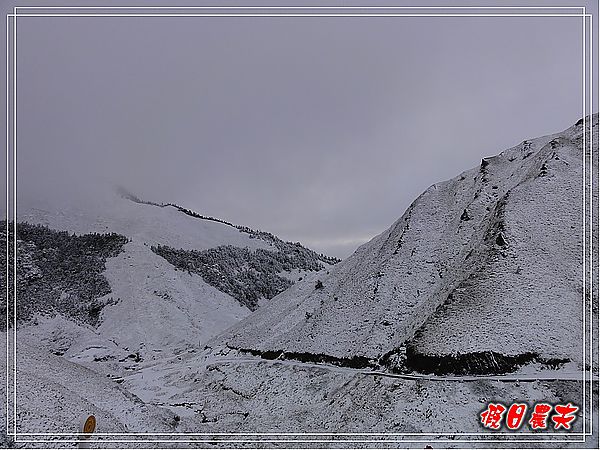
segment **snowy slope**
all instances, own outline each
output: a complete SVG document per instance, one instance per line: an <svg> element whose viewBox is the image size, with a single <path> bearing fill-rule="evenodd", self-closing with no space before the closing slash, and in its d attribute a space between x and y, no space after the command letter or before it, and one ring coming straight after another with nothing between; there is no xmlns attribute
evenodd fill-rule
<svg viewBox="0 0 600 450"><path fill-rule="evenodd" d="M279 252L277 237L239 229L230 224L191 216L175 206L144 203L112 192L69 206L58 207L31 201L19 207L19 221L45 225L53 229L79 233L118 233L129 239L118 256L107 258L103 275L108 281L111 292L99 300L103 307L98 328L75 322L68 317L40 315L35 322L24 323L18 332L39 341L52 352L93 368L98 371L116 376L130 372L153 360L173 356L189 349L200 348L209 339L248 315L251 311L238 300L208 284L199 274L179 269L151 249L160 244L174 249L203 250L224 246ZM295 270L293 282L307 275L306 270ZM282 277L291 277L292 273L283 272Z"/></svg>
<svg viewBox="0 0 600 450"><path fill-rule="evenodd" d="M110 379L60 357L51 355L39 348L39 344L19 334L18 338L17 369L17 430L22 433L76 433L81 425L81 419L93 413L97 419L97 432L156 431L173 431L175 427L174 414L166 410L147 405ZM3 372L7 370L5 358L0 358L0 367ZM3 407L1 423L4 427L6 411ZM3 397L7 394L4 382L1 388Z"/></svg>
<svg viewBox="0 0 600 450"><path fill-rule="evenodd" d="M313 358L317 355L340 360L343 364L376 365L393 356L402 366L407 349L411 365L427 365L426 357L457 357L456 363L487 365L485 361L460 361L458 354L470 353L474 359L504 355L507 367L521 360L555 360L581 362L582 280L582 121L563 132L527 141L492 158L484 158L480 165L451 180L433 185L415 201L396 223L331 270L321 289L300 282L209 345L216 347L225 346L255 353L284 352L291 358ZM594 147L597 151L598 115L593 117ZM482 367L483 372L506 368L502 362L498 366ZM445 370L461 369L446 363Z"/></svg>
<svg viewBox="0 0 600 450"><path fill-rule="evenodd" d="M110 191L84 202L79 201L73 206L48 204L41 201L30 200L24 205L19 205L18 221L42 224L57 230L65 230L79 234L94 232L113 232L121 234L135 241L154 245L161 244L176 248L193 249L206 249L223 245L232 245L237 247L260 248L269 248L268 244L258 239L251 239L248 234L239 232L236 228L214 221L200 220L182 213L172 206L160 206L135 202Z"/></svg>
<svg viewBox="0 0 600 450"><path fill-rule="evenodd" d="M211 433L363 433L367 436L318 436L324 440L360 439L386 439L399 442L417 439L419 449L436 439L479 439L475 437L455 436L461 433L482 433L478 415L491 401L525 399L529 402L559 402L566 398L581 405L582 393L581 380L532 380L520 381L488 378L467 381L423 378L406 379L372 375L367 371L323 364L300 363L294 360L274 361L236 356L204 359L198 355L194 357L148 369L125 380L125 386L145 401L168 406L181 417L180 431ZM409 435L369 436L368 433L429 433L429 436ZM573 431L580 431L584 421L580 415ZM443 448L447 445L433 444L434 448ZM310 438L296 435L295 439ZM459 449L466 446L456 444Z"/></svg>
<svg viewBox="0 0 600 450"><path fill-rule="evenodd" d="M124 251L116 257L107 259L105 275L113 291L106 296L121 300L103 308L101 325L96 329L73 323L60 317L39 317L35 324L24 324L19 330L19 334L36 336L53 351L57 351L77 362L93 362L98 359L110 363L125 359L129 366L136 365L126 356L138 353L142 359L154 359L177 353L189 348L196 348L211 337L247 316L251 312L231 297L206 284L200 277L177 270L162 258L150 251L148 246L134 240L124 246Z"/></svg>

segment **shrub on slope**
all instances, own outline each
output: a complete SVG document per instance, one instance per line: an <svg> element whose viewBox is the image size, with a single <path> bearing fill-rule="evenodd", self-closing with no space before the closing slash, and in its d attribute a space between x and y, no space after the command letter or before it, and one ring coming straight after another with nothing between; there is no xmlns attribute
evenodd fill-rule
<svg viewBox="0 0 600 450"><path fill-rule="evenodd" d="M317 271L324 268L317 258L305 248L291 244L292 247L287 252L258 249L254 251L227 245L201 251L177 249L160 245L151 247L153 252L163 257L177 268L201 275L205 282L225 293L235 298L243 305L252 310L256 309L261 298L270 299L291 286L293 283L279 274L283 272L289 272L294 269Z"/></svg>
<svg viewBox="0 0 600 450"><path fill-rule="evenodd" d="M126 237L114 233L106 234L93 233L78 236L64 231L55 231L44 226L21 223L17 225L17 302L16 309L18 322L30 319L34 313L51 314L59 313L78 321L92 325L98 325L100 313L105 304L98 301L99 298L111 292L110 285L103 275L106 259L118 255L127 241ZM0 269L5 275L7 260L6 256L7 239L9 246L8 264L9 273L8 282L12 285L14 279L12 259L14 233L13 226L9 227L9 236L6 232L6 221L1 221L0 226L0 250L1 254ZM6 301L0 311L0 329L6 330ZM6 277L2 276L2 297L6 296ZM9 289L9 301L13 301L15 289Z"/></svg>

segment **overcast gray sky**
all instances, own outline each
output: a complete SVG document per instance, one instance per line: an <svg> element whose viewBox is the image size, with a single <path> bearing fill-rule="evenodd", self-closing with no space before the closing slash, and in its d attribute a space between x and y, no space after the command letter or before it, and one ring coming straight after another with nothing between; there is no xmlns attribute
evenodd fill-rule
<svg viewBox="0 0 600 450"><path fill-rule="evenodd" d="M22 18L18 26L18 107L19 195L24 201L43 192L62 192L99 176L124 186L143 198L159 202L175 202L208 215L268 231L326 253L344 257L395 221L418 194L435 182L448 179L524 139L560 131L575 123L581 116L581 18L82 18ZM560 5L586 3L562 1ZM595 1L586 5L595 11Z"/></svg>

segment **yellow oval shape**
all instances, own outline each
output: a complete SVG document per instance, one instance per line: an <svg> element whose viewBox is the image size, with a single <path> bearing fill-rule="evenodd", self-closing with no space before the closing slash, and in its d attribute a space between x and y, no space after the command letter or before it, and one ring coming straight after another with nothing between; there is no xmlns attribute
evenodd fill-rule
<svg viewBox="0 0 600 450"><path fill-rule="evenodd" d="M90 434L94 432L96 425L96 419L94 415L90 415L86 420L83 427L83 432L86 433Z"/></svg>

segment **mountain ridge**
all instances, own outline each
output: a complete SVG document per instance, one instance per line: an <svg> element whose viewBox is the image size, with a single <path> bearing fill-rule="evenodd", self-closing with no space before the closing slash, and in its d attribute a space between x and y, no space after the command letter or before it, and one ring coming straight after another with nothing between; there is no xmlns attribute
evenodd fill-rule
<svg viewBox="0 0 600 450"><path fill-rule="evenodd" d="M18 270L18 283L24 290L18 297L19 334L40 342L50 352L114 377L121 377L152 361L200 348L203 343L242 318L299 279L312 276L338 261L319 254L296 243L286 242L269 233L227 223L218 219L208 218L177 205L163 205L142 200L122 190L86 203L60 208L42 204L21 206L19 220L31 222L17 224L19 268L26 259L32 276L23 278L24 270ZM55 283L56 275L47 262L47 255L59 255L76 269L89 260L96 250L84 242L107 241L109 235L119 240L119 248L97 263L96 285L92 285L73 271L67 270L60 284Z"/></svg>
<svg viewBox="0 0 600 450"><path fill-rule="evenodd" d="M424 345L444 345L445 340L425 339L422 332L413 340L415 334L422 326L428 329L451 320L435 312L455 310L464 289L487 290L485 295L495 298L485 283L493 285L499 276L515 282L524 277L535 286L540 283L534 278L574 276L581 261L582 241L556 230L563 239L561 254L572 258L565 267L548 266L520 256L522 245L534 245L530 233L543 233L539 222L552 225L552 213L548 213L560 193L562 220L581 225L581 214L577 212L577 197L581 198L581 190L582 126L580 122L563 132L526 141L493 157L483 158L480 166L466 171L451 180L434 184L415 200L398 221L337 266L322 280L324 288L318 290L307 284L298 284L274 299L273 303L226 332L208 345L265 352L325 354L333 358L365 358L376 362L394 352L401 353L412 340L412 351ZM554 339L555 350L527 344L524 338L511 337L509 332L503 332L503 353L508 358L531 353L541 361L578 360L574 347ZM556 315L576 325L563 302L554 301L552 311L540 310L535 331L550 337L542 328L544 323L556 323ZM460 338L455 338L457 355L464 348L492 355L496 347L492 338L489 347L472 342L465 347ZM534 207L527 197L533 190L541 207L535 207L540 216L529 225L524 222L528 208ZM567 278L568 289L560 292L576 308L577 286L576 278ZM552 252L552 242L542 239L541 252ZM592 120L596 146L598 115L593 115ZM517 308L528 308L523 296L511 292L521 302ZM490 326L491 311L478 319ZM460 322L454 319L454 335L460 336ZM511 315L510 304L496 296ZM479 326L480 339L490 338ZM532 336L532 331L523 329L524 336ZM575 343L578 335L575 329L572 335ZM260 333L266 329L271 330L267 336ZM570 187L564 190L560 182Z"/></svg>

